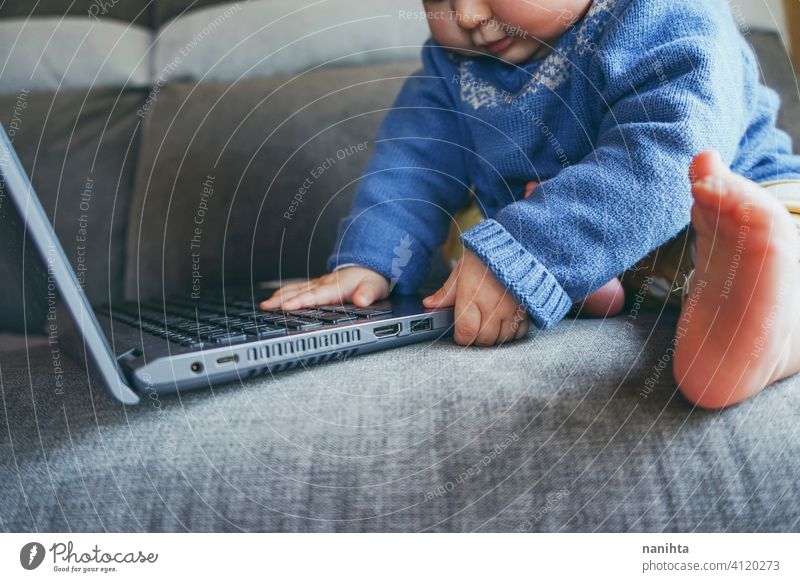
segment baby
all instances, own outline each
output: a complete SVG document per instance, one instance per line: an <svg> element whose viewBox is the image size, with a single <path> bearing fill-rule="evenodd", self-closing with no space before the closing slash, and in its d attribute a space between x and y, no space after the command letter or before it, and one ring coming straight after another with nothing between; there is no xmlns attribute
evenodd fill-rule
<svg viewBox="0 0 800 582"><path fill-rule="evenodd" d="M743 401L771 383L800 371L800 157L793 156L789 137L775 127L777 97L760 83L756 59L734 23L725 0L431 0L424 2L432 37L422 50L423 69L408 79L379 132L375 152L360 184L351 215L343 221L328 275L282 288L260 307L290 310L345 301L364 307L396 290L402 294L415 291L427 273L433 251L444 242L454 216L474 199L484 219L459 235L465 250L443 287L423 301L427 308L455 308L455 341L462 345L492 345L524 337L529 319L541 329L555 325L577 304L590 315L613 315L622 311L625 293L641 293L682 305L674 346L674 374L683 395L700 407L717 408Z"/></svg>

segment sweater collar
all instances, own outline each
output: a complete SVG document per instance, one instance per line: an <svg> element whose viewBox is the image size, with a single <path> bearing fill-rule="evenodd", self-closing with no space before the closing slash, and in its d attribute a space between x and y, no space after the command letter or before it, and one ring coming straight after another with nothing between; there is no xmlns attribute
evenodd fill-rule
<svg viewBox="0 0 800 582"><path fill-rule="evenodd" d="M523 93L557 90L569 77L574 59L587 53L596 53L604 30L615 9L623 0L595 0L589 10L571 29L561 36L549 52L541 57L519 65L510 64L493 57L476 57L454 56L462 81L462 97L476 109L501 102L503 93L519 97Z"/></svg>

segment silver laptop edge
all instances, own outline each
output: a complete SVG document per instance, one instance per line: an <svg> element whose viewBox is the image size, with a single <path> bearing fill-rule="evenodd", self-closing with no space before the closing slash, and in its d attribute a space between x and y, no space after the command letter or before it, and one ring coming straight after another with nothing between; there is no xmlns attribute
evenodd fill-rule
<svg viewBox="0 0 800 582"><path fill-rule="evenodd" d="M183 389L191 389L229 381L238 380L336 359L341 360L352 356L408 344L440 339L452 331L453 310L442 310L427 312L409 309L404 316L401 301L393 301L392 306L399 311L398 315L354 324L348 324L315 330L291 333L285 336L243 343L239 343L193 351L177 351L163 357L145 359L139 350L120 356L121 364L131 371L131 380L140 392L164 394L174 392L176 385Z"/></svg>
<svg viewBox="0 0 800 582"><path fill-rule="evenodd" d="M6 191L24 222L25 229L40 255L47 265L48 272L60 293L61 299L92 356L97 371L112 396L124 404L139 404L140 398L129 386L92 309L78 282L76 275L70 266L58 239L8 137L4 127L0 123L0 173L4 177Z"/></svg>
<svg viewBox="0 0 800 582"><path fill-rule="evenodd" d="M400 298L390 301L395 314L384 318L296 333L264 340L206 348L196 351L164 349L164 342L127 325L120 334L115 324L113 335L111 319L103 315L97 317L86 297L4 129L0 123L0 173L4 178L7 190L40 256L45 263L78 334L83 339L85 350L89 352L101 379L112 396L124 404L138 404L141 398L131 385L141 393L173 393L180 389L191 389L320 362L412 343L435 340L452 333L453 309L433 311L423 309L417 298ZM108 337L128 350L117 358ZM157 346L149 351L146 344Z"/></svg>

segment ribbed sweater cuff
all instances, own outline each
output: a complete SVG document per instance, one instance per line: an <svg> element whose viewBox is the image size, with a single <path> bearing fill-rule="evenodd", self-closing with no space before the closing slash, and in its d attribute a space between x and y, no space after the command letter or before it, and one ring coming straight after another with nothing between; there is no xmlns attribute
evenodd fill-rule
<svg viewBox="0 0 800 582"><path fill-rule="evenodd" d="M527 310L537 327L546 329L556 324L564 317L571 307L572 301L553 275L508 232L500 223L490 219L483 221L460 237L465 246L479 257Z"/></svg>

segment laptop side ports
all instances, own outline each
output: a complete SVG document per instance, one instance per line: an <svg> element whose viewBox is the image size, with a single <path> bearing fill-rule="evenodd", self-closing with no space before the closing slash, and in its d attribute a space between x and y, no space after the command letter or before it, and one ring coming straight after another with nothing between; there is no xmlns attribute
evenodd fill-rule
<svg viewBox="0 0 800 582"><path fill-rule="evenodd" d="M394 324L386 325L373 328L373 333L377 339L383 339L391 337L395 337L399 335L402 327L400 323L396 323Z"/></svg>
<svg viewBox="0 0 800 582"><path fill-rule="evenodd" d="M429 331L432 329L432 318L425 318L425 319L410 321L410 332L415 333Z"/></svg>

